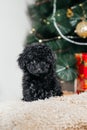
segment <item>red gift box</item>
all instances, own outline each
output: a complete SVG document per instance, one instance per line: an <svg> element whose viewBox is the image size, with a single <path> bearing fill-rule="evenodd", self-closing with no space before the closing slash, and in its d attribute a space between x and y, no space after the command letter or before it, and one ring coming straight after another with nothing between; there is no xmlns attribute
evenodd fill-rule
<svg viewBox="0 0 87 130"><path fill-rule="evenodd" d="M78 74L78 76L75 83L75 92L78 93L83 92L87 90L87 53L79 53L75 54L76 61L76 65Z"/></svg>
<svg viewBox="0 0 87 130"><path fill-rule="evenodd" d="M87 78L87 53L83 53L82 57L84 66L84 77Z"/></svg>
<svg viewBox="0 0 87 130"><path fill-rule="evenodd" d="M87 91L87 79L82 78L84 79L78 78L75 80L75 84L74 89L75 93L79 94L80 93L86 91Z"/></svg>

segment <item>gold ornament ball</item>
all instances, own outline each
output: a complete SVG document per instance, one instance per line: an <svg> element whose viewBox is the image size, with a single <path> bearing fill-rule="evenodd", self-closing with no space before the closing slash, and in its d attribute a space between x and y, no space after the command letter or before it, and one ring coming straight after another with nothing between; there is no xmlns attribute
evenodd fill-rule
<svg viewBox="0 0 87 130"><path fill-rule="evenodd" d="M77 35L83 38L87 38L87 22L85 21L81 21L81 22L77 24L75 32L77 33Z"/></svg>

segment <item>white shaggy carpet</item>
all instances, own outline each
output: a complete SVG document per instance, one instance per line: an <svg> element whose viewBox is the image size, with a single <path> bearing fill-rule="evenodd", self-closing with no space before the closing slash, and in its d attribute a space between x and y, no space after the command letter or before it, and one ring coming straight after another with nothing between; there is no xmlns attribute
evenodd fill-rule
<svg viewBox="0 0 87 130"><path fill-rule="evenodd" d="M12 102L4 103L0 103L0 130L87 130L87 92L86 92L79 95L75 95L59 97L52 98L44 100L42 100L31 102L16 101Z"/></svg>

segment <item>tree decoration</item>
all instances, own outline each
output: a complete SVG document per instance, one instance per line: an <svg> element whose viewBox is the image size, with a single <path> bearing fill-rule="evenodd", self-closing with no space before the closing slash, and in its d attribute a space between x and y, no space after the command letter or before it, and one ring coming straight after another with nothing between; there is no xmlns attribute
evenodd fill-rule
<svg viewBox="0 0 87 130"><path fill-rule="evenodd" d="M73 16L74 15L72 9L67 9L67 17L69 18Z"/></svg>
<svg viewBox="0 0 87 130"><path fill-rule="evenodd" d="M77 35L83 38L87 38L87 23L86 18L87 18L85 10L83 4L82 3L78 5L81 7L83 16L81 19L83 20L77 24L75 32L77 33Z"/></svg>
<svg viewBox="0 0 87 130"><path fill-rule="evenodd" d="M81 22L77 24L75 32L77 33L77 35L83 38L87 38L87 22L85 21L81 21Z"/></svg>
<svg viewBox="0 0 87 130"><path fill-rule="evenodd" d="M53 9L53 13L51 19L53 20L53 24L56 30L63 39L70 43L80 45L87 45L87 43L85 42L80 42L72 40L68 38L64 35L65 34L61 32L63 31L64 33L64 30L61 31L61 27L60 29L61 24L60 27L57 23L57 21L55 17L56 12L57 8L56 3L58 1L54 0ZM71 26L68 20L69 19L66 19L68 26L69 24L68 29L72 29L71 28ZM62 22L64 22L65 21L63 16ZM86 15L84 15L84 18L85 18ZM84 10L83 13L84 14ZM86 2L86 4L87 4L87 3ZM78 7L78 6L77 5L77 7ZM63 13L64 15L64 12ZM68 30L68 31L69 31L70 30ZM66 32L65 31L65 33L66 33Z"/></svg>

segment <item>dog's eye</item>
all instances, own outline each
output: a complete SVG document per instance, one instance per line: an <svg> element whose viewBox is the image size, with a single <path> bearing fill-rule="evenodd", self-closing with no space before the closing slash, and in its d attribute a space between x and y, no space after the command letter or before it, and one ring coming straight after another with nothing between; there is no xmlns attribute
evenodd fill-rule
<svg viewBox="0 0 87 130"><path fill-rule="evenodd" d="M31 62L32 65L36 64L36 61L35 60Z"/></svg>

